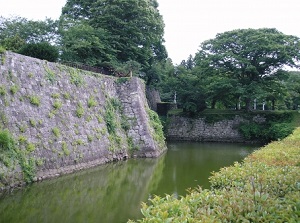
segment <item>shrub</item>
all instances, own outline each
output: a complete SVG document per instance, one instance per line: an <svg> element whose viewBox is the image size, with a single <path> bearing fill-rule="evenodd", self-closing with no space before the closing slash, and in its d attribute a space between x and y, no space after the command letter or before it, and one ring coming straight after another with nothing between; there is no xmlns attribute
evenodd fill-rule
<svg viewBox="0 0 300 223"><path fill-rule="evenodd" d="M19 51L19 53L24 55L36 58L43 60L46 60L52 62L56 62L59 56L59 54L58 49L54 46L53 46L46 42L41 42L39 43L33 43L25 44Z"/></svg>
<svg viewBox="0 0 300 223"><path fill-rule="evenodd" d="M260 140L264 141L269 142L273 140L283 139L284 138L291 134L294 128L293 128L291 123L292 121L292 113L285 112L283 113L277 113L273 112L268 114L263 114L263 116L266 120L265 122L259 123L252 121L251 121L247 123L241 123L239 127L239 130L244 137L249 140Z"/></svg>

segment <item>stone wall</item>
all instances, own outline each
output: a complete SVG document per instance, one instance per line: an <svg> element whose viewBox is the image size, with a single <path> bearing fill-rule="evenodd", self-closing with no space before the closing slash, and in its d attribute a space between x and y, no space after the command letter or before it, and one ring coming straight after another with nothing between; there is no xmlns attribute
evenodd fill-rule
<svg viewBox="0 0 300 223"><path fill-rule="evenodd" d="M157 103L161 102L160 94L159 91L151 87L147 87L146 90L146 97L149 105L152 110L157 111Z"/></svg>
<svg viewBox="0 0 300 223"><path fill-rule="evenodd" d="M62 65L8 52L1 55L0 70L0 128L9 130L18 142L18 147L25 156L28 162L32 161L36 163L35 180L52 177L112 161L124 159L131 156L146 157L157 157L166 149L165 144L154 140L153 136L154 130L149 123L148 106L145 94L145 85L139 78L117 78L80 70ZM24 170L21 165L17 163L9 167L0 163L0 181L6 179L8 183L13 184L24 178ZM7 174L14 172L13 176Z"/></svg>
<svg viewBox="0 0 300 223"><path fill-rule="evenodd" d="M170 116L168 122L168 127L166 131L166 136L168 140L191 141L201 141L224 142L244 142L246 141L239 132L238 129L239 124L243 121L245 121L244 119L238 116L228 120L224 120L213 123L207 123L204 118L193 119L191 118L176 116Z"/></svg>

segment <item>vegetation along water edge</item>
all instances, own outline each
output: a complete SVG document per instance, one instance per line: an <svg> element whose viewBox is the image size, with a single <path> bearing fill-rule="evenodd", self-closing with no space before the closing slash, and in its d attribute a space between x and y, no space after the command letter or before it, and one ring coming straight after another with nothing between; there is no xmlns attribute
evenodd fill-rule
<svg viewBox="0 0 300 223"><path fill-rule="evenodd" d="M299 222L300 216L300 130L298 126L292 134L282 140L272 142L251 154L240 163L236 162L233 166L223 168L218 172L214 172L210 178L211 188L210 190L200 188L190 189L188 195L178 198L172 195L167 195L163 197L156 196L148 201L150 203L143 203L141 211L144 217L136 222L238 222ZM132 223L135 221L128 221Z"/></svg>

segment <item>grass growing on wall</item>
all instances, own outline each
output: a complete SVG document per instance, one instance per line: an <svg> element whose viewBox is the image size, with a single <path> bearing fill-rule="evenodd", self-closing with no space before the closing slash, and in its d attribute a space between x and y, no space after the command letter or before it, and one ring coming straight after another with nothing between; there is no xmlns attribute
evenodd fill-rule
<svg viewBox="0 0 300 223"><path fill-rule="evenodd" d="M44 65L43 63L44 68L46 72L46 78L49 82L50 81L51 84L55 84L53 83L56 82L57 76L54 71L52 71L48 66L46 62Z"/></svg>
<svg viewBox="0 0 300 223"><path fill-rule="evenodd" d="M225 222L298 222L300 218L300 155L299 151L300 145L300 128L297 128L290 136L281 141L271 143L256 151L241 162L228 167L222 168L219 172L215 172L210 178L211 186L211 190L203 190L200 188L190 190L189 194L178 199L174 196L168 195L161 197L157 196L150 200L151 204L143 204L142 211L144 218L136 222Z"/></svg>
<svg viewBox="0 0 300 223"><path fill-rule="evenodd" d="M163 130L163 127L158 115L157 114L156 112L151 110L152 109L146 109L148 115L150 119L150 126L155 130L152 133L153 136L155 140L156 141L158 142L161 148L163 148L165 144L165 138Z"/></svg>
<svg viewBox="0 0 300 223"><path fill-rule="evenodd" d="M121 128L121 125L119 119L118 113L120 112L121 108L121 104L119 100L114 98L108 98L106 102L105 109L104 120L106 124L107 130L109 134L108 139L109 137L110 145L109 150L112 151L118 150L121 147L122 139L121 137L117 135L117 130Z"/></svg>
<svg viewBox="0 0 300 223"><path fill-rule="evenodd" d="M34 151L35 147L33 143L28 143L26 139L24 138L21 142L20 140L19 145L11 134L7 129L3 129L5 130L0 129L0 162L4 164L9 170L13 170L15 169L17 164L19 164L21 168L23 173L23 177L26 182L32 182L34 175L35 177L36 169L36 162L34 158L30 157L29 153ZM0 179L1 182L6 183L4 182L10 183L8 182L10 181L5 179L4 175L2 175L2 179ZM25 150L19 148L18 147L23 144L27 144L25 146Z"/></svg>

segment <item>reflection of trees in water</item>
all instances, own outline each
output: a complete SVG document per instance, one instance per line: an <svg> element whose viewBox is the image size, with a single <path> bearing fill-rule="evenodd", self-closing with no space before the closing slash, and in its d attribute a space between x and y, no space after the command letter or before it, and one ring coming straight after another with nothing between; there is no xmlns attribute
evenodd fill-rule
<svg viewBox="0 0 300 223"><path fill-rule="evenodd" d="M156 159L130 160L106 165L93 169L84 171L59 178L35 184L19 192L0 201L0 207L1 219L5 222L89 222L126 222L128 218L134 218L140 215L141 201L147 200L149 188L157 187L161 177L161 170L163 167L163 157Z"/></svg>

